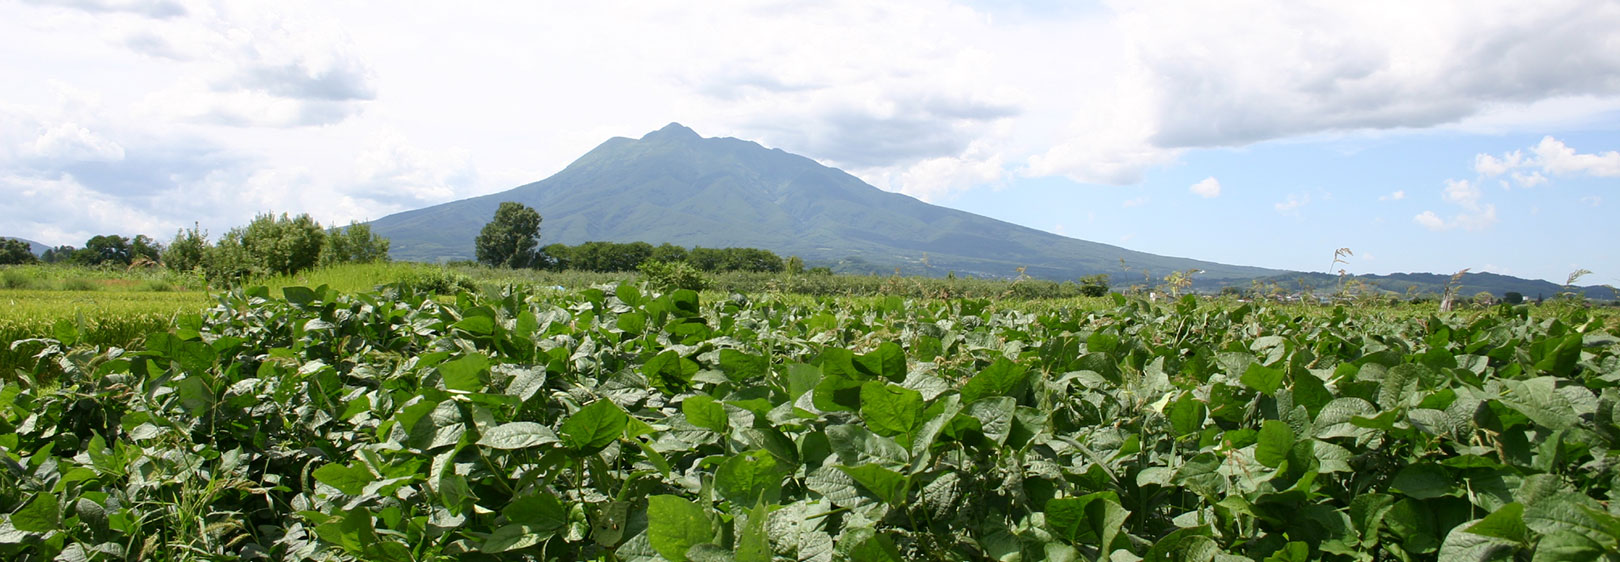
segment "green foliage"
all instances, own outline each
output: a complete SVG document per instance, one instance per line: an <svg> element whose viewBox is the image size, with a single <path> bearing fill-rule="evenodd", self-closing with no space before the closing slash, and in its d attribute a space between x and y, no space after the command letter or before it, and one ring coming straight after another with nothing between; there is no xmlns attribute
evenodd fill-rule
<svg viewBox="0 0 1620 562"><path fill-rule="evenodd" d="M541 217L535 210L519 203L509 201L501 203L492 220L483 227L475 241L476 256L480 263L496 267L517 268L527 267L534 262Z"/></svg>
<svg viewBox="0 0 1620 562"><path fill-rule="evenodd" d="M0 265L6 265L29 264L37 262L38 258L32 252L28 243L22 240L11 238L0 238Z"/></svg>
<svg viewBox="0 0 1620 562"><path fill-rule="evenodd" d="M669 291L677 289L685 289L699 291L709 288L711 282L705 275L686 262L663 262L655 260L649 260L642 263L639 269L649 286L661 291Z"/></svg>
<svg viewBox="0 0 1620 562"><path fill-rule="evenodd" d="M330 265L342 263L368 263L388 261L390 241L375 234L368 224L352 222L347 228L333 228L327 231L325 245L322 249L320 259L321 265Z"/></svg>
<svg viewBox="0 0 1620 562"><path fill-rule="evenodd" d="M189 272L203 267L212 247L207 238L207 234L200 229L200 225L195 224L191 230L184 229L177 231L174 237L162 253L161 260L166 266L175 271Z"/></svg>
<svg viewBox="0 0 1620 562"><path fill-rule="evenodd" d="M635 287L529 290L518 284L496 294L346 293L323 286L246 287L222 294L202 314L177 314L116 352L96 343L87 322L64 321L19 344L36 361L0 388L0 530L0 558L19 559L143 558L181 551L198 558L341 559L802 560L1239 560L1620 559L1620 520L1611 509L1619 453L1620 339L1610 318L1573 307L1543 318L1509 306L1447 315L1280 309L1186 299L1165 305L1116 296L1091 309L968 299L741 297L710 299L693 291L645 292Z"/></svg>
<svg viewBox="0 0 1620 562"><path fill-rule="evenodd" d="M1109 274L1103 273L1090 275L1081 278L1081 295L1089 297L1099 297L1106 296L1109 291Z"/></svg>

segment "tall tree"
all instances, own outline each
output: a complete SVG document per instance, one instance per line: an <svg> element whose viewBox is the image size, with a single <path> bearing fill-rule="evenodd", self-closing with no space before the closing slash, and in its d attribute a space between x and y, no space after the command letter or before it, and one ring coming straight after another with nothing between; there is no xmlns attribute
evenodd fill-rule
<svg viewBox="0 0 1620 562"><path fill-rule="evenodd" d="M491 266L513 268L526 267L533 263L538 242L541 217L534 209L517 202L502 202L491 221L485 225L475 241L476 256L479 262Z"/></svg>
<svg viewBox="0 0 1620 562"><path fill-rule="evenodd" d="M6 238L0 240L0 265L13 264L22 264L35 263L38 258L32 253L28 243L18 239Z"/></svg>

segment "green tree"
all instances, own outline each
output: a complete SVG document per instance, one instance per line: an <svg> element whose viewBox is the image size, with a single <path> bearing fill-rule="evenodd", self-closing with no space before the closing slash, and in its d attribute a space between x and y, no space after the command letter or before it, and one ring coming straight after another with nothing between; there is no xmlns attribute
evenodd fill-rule
<svg viewBox="0 0 1620 562"><path fill-rule="evenodd" d="M36 263L37 258L31 251L28 243L17 239L0 239L0 265Z"/></svg>
<svg viewBox="0 0 1620 562"><path fill-rule="evenodd" d="M151 237L142 234L136 236L130 240L130 258L132 262L142 258L153 261L159 261L163 248L161 244L157 244Z"/></svg>
<svg viewBox="0 0 1620 562"><path fill-rule="evenodd" d="M1503 294L1503 301L1508 304L1515 305L1523 304L1524 300L1524 296L1522 293L1514 291L1510 291Z"/></svg>
<svg viewBox="0 0 1620 562"><path fill-rule="evenodd" d="M200 230L200 226L195 223L191 230L178 230L175 236L161 254L163 263L172 270L185 272L194 270L204 266L204 262L211 248L211 244L207 241L207 234Z"/></svg>
<svg viewBox="0 0 1620 562"><path fill-rule="evenodd" d="M352 222L347 228L333 228L327 231L326 246L322 249L320 261L323 264L350 263L368 263L389 261L390 240L376 235L370 228L368 224Z"/></svg>
<svg viewBox="0 0 1620 562"><path fill-rule="evenodd" d="M227 266L245 261L253 272L288 275L312 268L318 264L326 235L325 230L306 213L292 218L284 213L278 217L271 214L260 215L244 228L232 229L221 242L221 246L225 246L228 239L246 256L229 256Z"/></svg>
<svg viewBox="0 0 1620 562"><path fill-rule="evenodd" d="M513 268L526 267L533 263L538 242L541 217L534 209L517 202L502 202L491 221L485 225L475 240L476 257L479 262L491 266Z"/></svg>
<svg viewBox="0 0 1620 562"><path fill-rule="evenodd" d="M1080 290L1082 295L1090 297L1097 297L1106 296L1109 291L1109 274L1102 273L1082 277Z"/></svg>
<svg viewBox="0 0 1620 562"><path fill-rule="evenodd" d="M806 268L804 261L799 256L790 256L784 263L784 268L786 272L794 275L803 274Z"/></svg>
<svg viewBox="0 0 1620 562"><path fill-rule="evenodd" d="M87 241L84 250L88 251L84 258L88 265L116 265L127 266L132 260L131 248L129 239L118 235L99 235L91 238Z"/></svg>

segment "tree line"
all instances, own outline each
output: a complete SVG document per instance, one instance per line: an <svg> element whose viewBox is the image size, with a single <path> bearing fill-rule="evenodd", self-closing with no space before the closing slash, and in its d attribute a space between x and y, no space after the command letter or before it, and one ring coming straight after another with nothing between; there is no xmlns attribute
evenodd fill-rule
<svg viewBox="0 0 1620 562"><path fill-rule="evenodd" d="M126 237L115 234L97 235L87 240L83 248L66 245L50 248L36 258L24 242L10 238L0 244L0 264L55 263L96 267L160 266L183 272L199 272L211 280L228 280L267 274L293 274L319 265L388 261L389 240L375 235L367 224L353 223L346 227L324 227L306 214L290 217L284 214L260 214L247 225L231 229L216 241L210 241L208 234L195 225L190 229L180 229L169 243L162 244L145 235Z"/></svg>
<svg viewBox="0 0 1620 562"><path fill-rule="evenodd" d="M797 257L783 258L768 250L753 248L685 248L668 243L655 246L646 242L630 242L626 243L595 241L576 245L554 244L539 246L541 216L533 209L517 202L503 202L475 240L475 254L479 263L495 267L604 272L640 271L649 262L664 264L683 263L703 272L804 272L804 262Z"/></svg>

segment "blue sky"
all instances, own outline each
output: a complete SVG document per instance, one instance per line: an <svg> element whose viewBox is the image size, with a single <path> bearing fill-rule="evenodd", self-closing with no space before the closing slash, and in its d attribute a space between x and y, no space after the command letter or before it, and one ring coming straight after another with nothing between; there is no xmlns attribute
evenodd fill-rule
<svg viewBox="0 0 1620 562"><path fill-rule="evenodd" d="M842 168L883 189L1049 231L1156 253L1286 269L1327 271L1337 247L1356 252L1345 269L1355 273L1491 271L1561 282L1575 268L1593 270L1584 282L1620 284L1614 215L1620 193L1620 4L1603 0L1382 2L955 2L937 0L787 2L730 0L707 3L613 0L564 7L543 3L462 6L428 2L231 2L204 0L0 0L0 68L13 86L0 90L0 234L75 246L96 233L150 234L162 239L195 222L216 235L263 212L306 212L331 225L503 190L548 176L610 136L636 137L676 120L704 135L752 139Z"/></svg>

